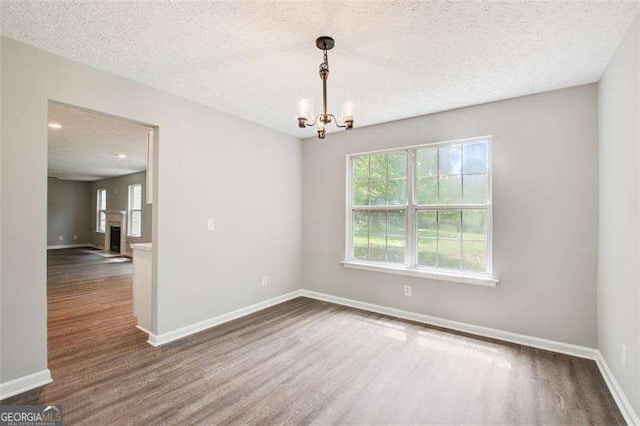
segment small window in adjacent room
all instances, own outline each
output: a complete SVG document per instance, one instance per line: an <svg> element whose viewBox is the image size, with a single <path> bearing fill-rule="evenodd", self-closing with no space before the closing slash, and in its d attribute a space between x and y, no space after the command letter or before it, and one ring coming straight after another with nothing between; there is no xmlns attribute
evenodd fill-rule
<svg viewBox="0 0 640 426"><path fill-rule="evenodd" d="M97 189L97 199L96 222L96 232L104 233L106 228L106 215L107 203L106 205L107 189Z"/></svg>
<svg viewBox="0 0 640 426"><path fill-rule="evenodd" d="M386 268L399 273L407 272L411 275L434 274L487 278L492 282L491 245L491 186L490 137L483 137L460 141L446 142L379 152L356 154L348 157L347 220L348 225L345 266L366 266L362 269L382 270Z"/></svg>
<svg viewBox="0 0 640 426"><path fill-rule="evenodd" d="M141 237L142 207L142 184L134 184L128 186L128 235L134 237Z"/></svg>

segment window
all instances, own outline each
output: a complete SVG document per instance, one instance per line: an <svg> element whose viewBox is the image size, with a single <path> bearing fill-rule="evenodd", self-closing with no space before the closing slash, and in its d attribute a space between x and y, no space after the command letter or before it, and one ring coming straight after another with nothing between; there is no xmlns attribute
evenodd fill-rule
<svg viewBox="0 0 640 426"><path fill-rule="evenodd" d="M107 206L106 201L107 192L106 189L97 189L97 198L96 221L96 232L104 233L106 228L106 210Z"/></svg>
<svg viewBox="0 0 640 426"><path fill-rule="evenodd" d="M347 218L348 228L345 266L371 265L375 271L386 268L415 275L446 275L485 278L495 283L491 275L491 180L489 136L461 141L439 143L387 151L353 155L348 157L349 183L347 194Z"/></svg>
<svg viewBox="0 0 640 426"><path fill-rule="evenodd" d="M142 206L142 184L134 184L128 186L128 236L139 237L141 236Z"/></svg>

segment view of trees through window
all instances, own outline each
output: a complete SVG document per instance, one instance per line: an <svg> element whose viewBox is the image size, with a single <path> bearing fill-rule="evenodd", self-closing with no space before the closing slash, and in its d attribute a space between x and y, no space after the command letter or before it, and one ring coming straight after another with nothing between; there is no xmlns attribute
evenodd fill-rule
<svg viewBox="0 0 640 426"><path fill-rule="evenodd" d="M488 138L460 142L444 143L380 153L359 155L351 158L351 230L350 258L359 260L403 264L407 266L474 272L488 272L490 187L489 174Z"/></svg>

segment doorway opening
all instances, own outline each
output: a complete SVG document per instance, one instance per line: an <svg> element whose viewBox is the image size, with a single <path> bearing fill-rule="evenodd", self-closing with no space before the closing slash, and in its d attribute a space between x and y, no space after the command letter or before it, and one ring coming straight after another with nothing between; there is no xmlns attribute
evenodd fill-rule
<svg viewBox="0 0 640 426"><path fill-rule="evenodd" d="M145 331L151 330L155 293L152 280L155 273L155 259L148 254L153 246L155 225L153 195L156 190L154 177L157 160L158 127L70 105L49 101L48 110L47 281L48 321L48 364L55 380L74 382L82 372L81 364L128 349L135 350L148 346ZM138 246L144 249L145 259L141 266L134 266ZM133 275L146 277L143 290L135 288ZM134 274L134 268L149 268L148 272ZM140 318L146 321L142 328Z"/></svg>

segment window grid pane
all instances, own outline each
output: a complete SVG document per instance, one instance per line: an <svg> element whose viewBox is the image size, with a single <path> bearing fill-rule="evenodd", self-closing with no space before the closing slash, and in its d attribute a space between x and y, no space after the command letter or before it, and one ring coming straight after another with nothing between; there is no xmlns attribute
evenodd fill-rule
<svg viewBox="0 0 640 426"><path fill-rule="evenodd" d="M98 200L99 210L106 210L106 190L104 189L98 191L98 196L99 202Z"/></svg>
<svg viewBox="0 0 640 426"><path fill-rule="evenodd" d="M352 210L353 225L352 229L353 255L355 259L395 263L404 263L406 247L406 209L396 210Z"/></svg>
<svg viewBox="0 0 640 426"><path fill-rule="evenodd" d="M100 211L99 214L99 218L98 231L101 232L105 232L106 228L106 214L104 211Z"/></svg>
<svg viewBox="0 0 640 426"><path fill-rule="evenodd" d="M458 144L448 144L438 147L417 148L415 154L416 162L415 166L414 191L417 205L424 206L434 205L443 206L449 205L486 204L489 196L488 151L486 141Z"/></svg>
<svg viewBox="0 0 640 426"><path fill-rule="evenodd" d="M96 205L96 232L104 233L106 229L106 189L98 189L96 193L97 200Z"/></svg>
<svg viewBox="0 0 640 426"><path fill-rule="evenodd" d="M401 206L406 204L407 200L407 151L386 154L378 154L353 158L352 173L353 188L352 199L353 206Z"/></svg>
<svg viewBox="0 0 640 426"><path fill-rule="evenodd" d="M369 238L369 211L353 211L352 214L353 219L353 224L352 228L353 232L353 252L354 258L366 260L368 259Z"/></svg>
<svg viewBox="0 0 640 426"><path fill-rule="evenodd" d="M486 272L488 244L486 229L487 208L479 208L466 210L441 208L435 209L422 208L416 211L416 238L417 252L416 265L435 268L459 270L470 272Z"/></svg>
<svg viewBox="0 0 640 426"><path fill-rule="evenodd" d="M462 212L462 270L473 272L482 272L486 270L487 254L487 239L486 230L487 210L467 210Z"/></svg>
<svg viewBox="0 0 640 426"><path fill-rule="evenodd" d="M141 209L141 185L134 185L133 190L133 209Z"/></svg>
<svg viewBox="0 0 640 426"><path fill-rule="evenodd" d="M133 184L128 186L128 229L127 233L129 236L140 237L141 235L141 230L142 214L141 210L142 206L142 184Z"/></svg>
<svg viewBox="0 0 640 426"><path fill-rule="evenodd" d="M131 235L140 236L141 234L141 211L137 210L135 210L131 212L131 224L130 233Z"/></svg>
<svg viewBox="0 0 640 426"><path fill-rule="evenodd" d="M437 212L438 221L437 236L437 248L438 252L437 259L437 267L442 268L460 270L461 254L461 210L441 210Z"/></svg>
<svg viewBox="0 0 640 426"><path fill-rule="evenodd" d="M417 251L418 255L417 264L421 266L437 267L437 211L417 211L416 215L417 237Z"/></svg>

